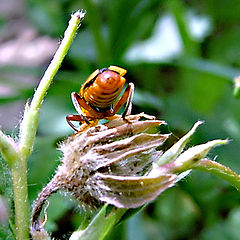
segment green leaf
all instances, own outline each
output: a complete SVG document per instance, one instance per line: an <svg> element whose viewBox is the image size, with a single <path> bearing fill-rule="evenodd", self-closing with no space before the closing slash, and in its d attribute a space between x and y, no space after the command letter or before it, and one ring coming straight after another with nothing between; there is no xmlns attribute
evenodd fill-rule
<svg viewBox="0 0 240 240"><path fill-rule="evenodd" d="M97 240L102 240L110 230L118 221L125 212L127 210L123 209L117 209L113 208L111 212L107 215L106 216L107 205L104 205L102 208L89 225L86 229L82 231L78 231L74 232L70 238L70 240L94 240L99 239Z"/></svg>

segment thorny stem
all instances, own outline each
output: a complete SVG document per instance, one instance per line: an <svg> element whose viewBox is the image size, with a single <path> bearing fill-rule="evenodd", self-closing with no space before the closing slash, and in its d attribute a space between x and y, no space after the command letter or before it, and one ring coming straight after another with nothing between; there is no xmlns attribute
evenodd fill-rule
<svg viewBox="0 0 240 240"><path fill-rule="evenodd" d="M32 100L31 105L27 104L25 110L23 119L21 124L20 131L20 139L18 149L18 157L14 161L11 166L14 192L15 214L16 224L16 238L19 240L25 240L29 238L29 213L27 181L27 160L32 150L35 137L37 129L40 109L42 103L45 95L67 52L73 40L80 23L86 13L78 11L72 15L67 29L65 32L64 37L54 57L40 82ZM5 156L8 163L12 160L7 158L9 156Z"/></svg>

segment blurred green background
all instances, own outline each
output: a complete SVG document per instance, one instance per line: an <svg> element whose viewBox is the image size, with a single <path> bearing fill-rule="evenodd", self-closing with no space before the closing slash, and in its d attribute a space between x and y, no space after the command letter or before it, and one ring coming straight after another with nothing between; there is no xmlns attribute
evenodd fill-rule
<svg viewBox="0 0 240 240"><path fill-rule="evenodd" d="M78 91L82 83L95 69L115 65L128 69L126 78L135 84L136 88L133 103L133 113L146 112L168 122L168 129L175 134L169 143L174 142L191 128L196 120L205 120L205 124L197 131L191 144L201 143L216 138L228 138L232 140L229 145L215 149L210 153L210 157L240 173L240 118L239 101L233 97L233 78L240 74L240 0L184 0L159 1L155 0L117 0L113 1L101 0L31 0L27 1L11 0L1 0L0 5L0 125L5 132L16 135L22 117L24 105L33 94L38 82L51 59L62 37L71 13L79 9L87 9L87 15L73 44L45 99L41 113L38 132L33 153L29 161L29 196L32 203L43 186L50 180L62 154L56 150L58 143L74 132L65 121L65 115L75 113L70 97L71 91ZM108 239L132 240L215 239L239 239L240 213L240 194L225 182L206 173L194 171L184 180L165 192L141 212L119 226L109 235ZM56 239L67 239L70 233L80 225L84 209L79 208L76 202L65 195L56 194L50 198L47 228ZM12 191L8 168L3 160L0 160L0 209L6 208L12 222ZM6 217L0 217L0 239L14 239Z"/></svg>

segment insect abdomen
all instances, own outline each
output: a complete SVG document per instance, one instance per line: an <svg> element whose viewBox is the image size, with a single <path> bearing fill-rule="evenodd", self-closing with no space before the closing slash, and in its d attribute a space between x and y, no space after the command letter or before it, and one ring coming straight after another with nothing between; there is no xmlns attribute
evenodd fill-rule
<svg viewBox="0 0 240 240"><path fill-rule="evenodd" d="M119 74L115 72L110 70L106 70L98 75L95 80L90 86L85 89L84 90L83 95L84 99L88 102L93 106L100 108L106 108L112 105L113 103L120 94L123 87L125 83L125 78L120 76Z"/></svg>

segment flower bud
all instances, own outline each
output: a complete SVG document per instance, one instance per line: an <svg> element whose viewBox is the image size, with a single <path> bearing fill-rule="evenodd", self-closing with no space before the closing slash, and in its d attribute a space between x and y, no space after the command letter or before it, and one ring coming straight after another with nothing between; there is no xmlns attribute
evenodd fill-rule
<svg viewBox="0 0 240 240"><path fill-rule="evenodd" d="M120 118L113 120L106 124L97 126L90 128L83 132L77 133L67 139L60 147L63 154L62 163L58 168L53 178L45 188L41 192L36 200L33 212L32 229L41 231L42 224L38 218L44 203L51 194L59 190L63 190L72 194L80 203L93 208L101 206L104 202L115 206L119 208L136 208L154 199L164 190L172 186L177 177L175 174L162 174L158 173L153 176L147 176L151 170L154 162L158 160L162 152L156 149L167 139L169 135L155 134L145 133L149 129L165 123L162 121L156 120L143 114L138 115L131 115L127 117L127 121ZM140 117L149 118L141 121Z"/></svg>

